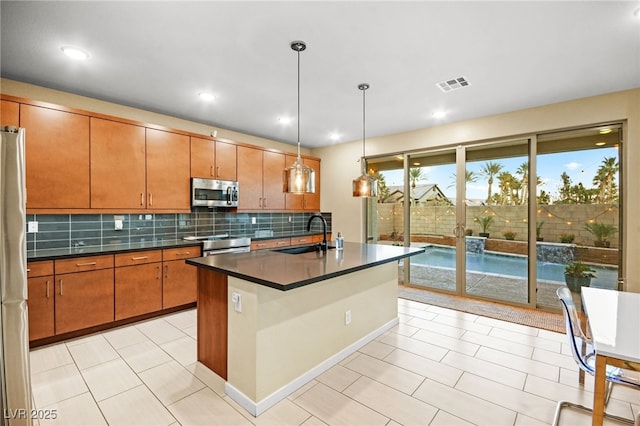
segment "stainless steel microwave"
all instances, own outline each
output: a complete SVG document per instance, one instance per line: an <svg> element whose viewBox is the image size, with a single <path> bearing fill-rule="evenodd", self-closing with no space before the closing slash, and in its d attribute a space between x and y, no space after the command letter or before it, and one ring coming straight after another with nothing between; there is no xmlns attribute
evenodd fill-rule
<svg viewBox="0 0 640 426"><path fill-rule="evenodd" d="M208 179L198 178L192 178L191 183L191 192L192 206L221 207L233 208L238 206L238 197L239 185L237 181L228 181Z"/></svg>

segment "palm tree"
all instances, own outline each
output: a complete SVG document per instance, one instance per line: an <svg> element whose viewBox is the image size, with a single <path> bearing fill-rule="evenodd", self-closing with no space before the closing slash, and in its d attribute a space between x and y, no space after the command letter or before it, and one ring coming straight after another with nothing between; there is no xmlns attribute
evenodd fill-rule
<svg viewBox="0 0 640 426"><path fill-rule="evenodd" d="M486 202L489 204L491 202L492 194L492 187L494 180L494 176L498 175L502 169L503 166L499 163L494 162L490 161L484 164L481 169L480 173L488 178L487 180L488 184L487 198Z"/></svg>
<svg viewBox="0 0 640 426"><path fill-rule="evenodd" d="M500 195L498 204L505 205L512 204L516 204L515 200L517 197L517 192L519 188L519 181L509 172L501 172L497 177L499 183Z"/></svg>
<svg viewBox="0 0 640 426"><path fill-rule="evenodd" d="M598 194L597 198L600 203L609 203L615 200L617 196L617 189L615 183L615 179L619 169L619 165L615 157L605 157L603 160L593 180L594 185L598 186Z"/></svg>
<svg viewBox="0 0 640 426"><path fill-rule="evenodd" d="M410 199L412 202L415 198L415 190L417 182L421 180L424 177L422 173L422 168L411 168L409 171L409 177L411 182L412 194Z"/></svg>
<svg viewBox="0 0 640 426"><path fill-rule="evenodd" d="M386 183L385 176L378 170L372 177L377 180L378 194L378 202L383 202L383 200L389 196L390 191Z"/></svg>
<svg viewBox="0 0 640 426"><path fill-rule="evenodd" d="M529 171L529 167L528 161L523 162L516 171L516 175L517 174L522 176L520 183L521 192L517 204L523 205L527 203L528 199L528 189Z"/></svg>

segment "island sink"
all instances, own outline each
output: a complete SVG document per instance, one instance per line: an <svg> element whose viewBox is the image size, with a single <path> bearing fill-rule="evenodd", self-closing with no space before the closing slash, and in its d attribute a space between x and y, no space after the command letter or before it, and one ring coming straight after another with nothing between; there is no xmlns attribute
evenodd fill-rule
<svg viewBox="0 0 640 426"><path fill-rule="evenodd" d="M272 251L281 253L290 254L298 254L316 252L320 252L322 249L318 243L313 245L299 246L272 250ZM335 246L327 246L327 249L335 249Z"/></svg>

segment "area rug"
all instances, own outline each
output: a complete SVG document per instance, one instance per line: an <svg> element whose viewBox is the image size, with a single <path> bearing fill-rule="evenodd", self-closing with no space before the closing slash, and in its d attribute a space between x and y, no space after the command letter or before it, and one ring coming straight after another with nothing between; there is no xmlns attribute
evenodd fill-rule
<svg viewBox="0 0 640 426"><path fill-rule="evenodd" d="M515 323L561 333L565 332L563 315L554 313L525 308L511 306L498 303L468 298L464 297L399 285L398 297L437 306Z"/></svg>

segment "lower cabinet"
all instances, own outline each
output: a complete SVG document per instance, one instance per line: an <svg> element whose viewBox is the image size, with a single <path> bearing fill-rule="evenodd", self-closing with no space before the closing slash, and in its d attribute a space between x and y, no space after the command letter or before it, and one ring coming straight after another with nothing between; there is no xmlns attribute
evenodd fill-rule
<svg viewBox="0 0 640 426"><path fill-rule="evenodd" d="M40 339L55 335L54 324L54 261L38 261L29 263L27 271L28 283L28 298L27 303L28 307L29 333L30 340Z"/></svg>
<svg viewBox="0 0 640 426"><path fill-rule="evenodd" d="M160 310L162 309L162 250L157 250L150 251L115 254L115 321Z"/></svg>
<svg viewBox="0 0 640 426"><path fill-rule="evenodd" d="M201 257L201 247L197 245L177 248L149 250L44 261L30 261L27 266L28 292L29 340L34 341L98 326L104 326L117 321L196 302L197 296L197 268L185 263L186 258Z"/></svg>
<svg viewBox="0 0 640 426"><path fill-rule="evenodd" d="M199 246L163 250L163 275L162 308L164 309L191 303L196 302L197 298L197 268L185 263L184 259L196 257L200 256L201 250Z"/></svg>

